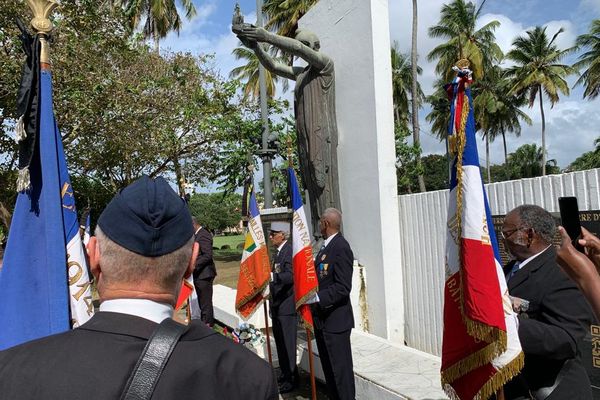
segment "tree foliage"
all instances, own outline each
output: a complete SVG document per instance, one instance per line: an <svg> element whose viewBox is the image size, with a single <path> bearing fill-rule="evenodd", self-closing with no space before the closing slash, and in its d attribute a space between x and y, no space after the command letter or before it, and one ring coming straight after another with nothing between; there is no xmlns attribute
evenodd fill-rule
<svg viewBox="0 0 600 400"><path fill-rule="evenodd" d="M241 217L242 196L237 193L196 193L191 196L188 204L192 215L197 218L200 224L213 232L235 227L241 221Z"/></svg>
<svg viewBox="0 0 600 400"><path fill-rule="evenodd" d="M591 100L597 97L600 92L600 19L596 19L591 24L589 32L578 36L576 43L579 49L585 50L579 57L578 62L573 65L578 69L585 69L577 81L576 85L580 84L584 86L584 92L583 97Z"/></svg>

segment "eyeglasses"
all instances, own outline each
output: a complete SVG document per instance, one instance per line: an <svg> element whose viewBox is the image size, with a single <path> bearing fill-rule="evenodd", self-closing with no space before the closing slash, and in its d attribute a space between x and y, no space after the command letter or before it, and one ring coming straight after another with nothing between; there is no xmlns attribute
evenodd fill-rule
<svg viewBox="0 0 600 400"><path fill-rule="evenodd" d="M522 226L508 231L501 230L503 231L500 232L503 239L507 239L511 236L516 232L524 229L525 227Z"/></svg>
<svg viewBox="0 0 600 400"><path fill-rule="evenodd" d="M282 232L278 231L271 231L269 234L270 237L272 237Z"/></svg>

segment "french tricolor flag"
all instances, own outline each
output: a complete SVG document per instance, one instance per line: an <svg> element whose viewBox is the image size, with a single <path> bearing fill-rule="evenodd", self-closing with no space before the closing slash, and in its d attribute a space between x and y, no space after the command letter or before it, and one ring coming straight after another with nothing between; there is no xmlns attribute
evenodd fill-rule
<svg viewBox="0 0 600 400"><path fill-rule="evenodd" d="M298 185L295 173L293 168L289 166L288 173L293 213L292 222L292 240L293 256L294 288L296 309L307 329L313 330L313 320L309 305L305 304L318 290L318 282L315 270L311 244L311 239L303 204Z"/></svg>
<svg viewBox="0 0 600 400"><path fill-rule="evenodd" d="M475 124L470 90L471 74L467 68L458 70L458 76L447 88L451 101L451 114L449 130L449 146L454 158L451 166L450 193L447 228L448 228L445 265L446 273L441 375L443 388L451 398L460 400L487 399L522 369L524 358L518 336L516 316L513 311L500 261L499 251L480 171L475 133Z"/></svg>

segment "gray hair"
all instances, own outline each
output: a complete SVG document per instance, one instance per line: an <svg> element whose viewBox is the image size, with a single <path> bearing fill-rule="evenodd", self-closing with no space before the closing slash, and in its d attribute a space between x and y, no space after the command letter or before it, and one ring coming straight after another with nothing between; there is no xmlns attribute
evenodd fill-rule
<svg viewBox="0 0 600 400"><path fill-rule="evenodd" d="M326 219L330 224L332 228L339 230L341 227L342 219L342 215L340 211L335 208L326 208L322 214L321 218Z"/></svg>
<svg viewBox="0 0 600 400"><path fill-rule="evenodd" d="M546 244L551 244L556 233L556 226L555 221L551 214L540 206L527 204L515 208L515 209L510 212L516 212L519 217L524 228L532 228L542 239Z"/></svg>
<svg viewBox="0 0 600 400"><path fill-rule="evenodd" d="M170 291L178 288L191 258L194 240L193 236L180 248L170 253L156 257L146 257L131 251L119 245L107 237L97 225L95 232L99 248L103 276L108 284L112 282L135 284L148 280L157 286Z"/></svg>

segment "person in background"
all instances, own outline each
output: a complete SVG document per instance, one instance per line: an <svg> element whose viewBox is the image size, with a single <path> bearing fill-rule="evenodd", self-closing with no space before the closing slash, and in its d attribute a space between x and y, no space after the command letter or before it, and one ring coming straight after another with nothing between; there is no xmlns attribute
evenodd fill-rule
<svg viewBox="0 0 600 400"><path fill-rule="evenodd" d="M288 393L295 389L300 381L296 363L297 317L295 306L292 255L292 246L289 240L290 222L276 221L271 223L270 236L271 244L275 249L274 260L272 268L272 279L270 283L270 291L271 295L270 302L271 315L273 323L273 330L281 373L278 379L280 393Z"/></svg>
<svg viewBox="0 0 600 400"><path fill-rule="evenodd" d="M194 284L198 298L198 301L201 312L201 320L210 326L214 325L214 315L212 299L213 293L213 283L217 273L213 257L212 249L213 243L213 236L208 230L200 225L196 218L192 218L195 232L194 233L195 242L199 244L199 253L194 270L193 275Z"/></svg>

